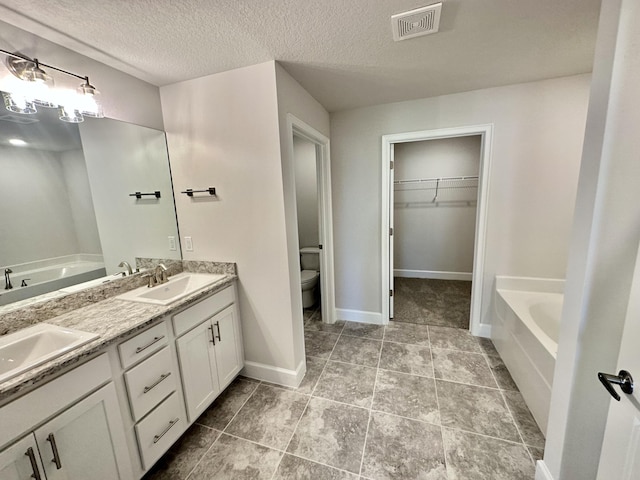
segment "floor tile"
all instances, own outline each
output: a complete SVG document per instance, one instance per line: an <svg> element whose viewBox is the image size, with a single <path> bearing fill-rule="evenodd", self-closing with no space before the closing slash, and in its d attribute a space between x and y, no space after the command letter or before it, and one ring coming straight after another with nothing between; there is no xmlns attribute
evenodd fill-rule
<svg viewBox="0 0 640 480"><path fill-rule="evenodd" d="M541 431L526 404L520 392L506 391L503 392L508 406L519 429L525 443L526 444L533 447L544 448L545 443L545 439Z"/></svg>
<svg viewBox="0 0 640 480"><path fill-rule="evenodd" d="M340 404L327 400L312 397L298 425L288 448L287 452L331 466L354 473L359 473L362 453L365 441L369 412L361 408Z"/></svg>
<svg viewBox="0 0 640 480"><path fill-rule="evenodd" d="M434 375L430 348L425 346L394 343L385 341L383 344L379 367L384 369L432 377Z"/></svg>
<svg viewBox="0 0 640 480"><path fill-rule="evenodd" d="M376 378L376 369L364 366L329 361L326 366L318 382L314 395L315 396L350 404L366 408L370 408L373 396L374 386Z"/></svg>
<svg viewBox="0 0 640 480"><path fill-rule="evenodd" d="M412 479L447 480L443 446L440 427L425 423L372 411L364 456L362 472L364 476L377 479Z"/></svg>
<svg viewBox="0 0 640 480"><path fill-rule="evenodd" d="M491 339L482 337L477 337L477 340L483 353L487 354L488 355L499 355Z"/></svg>
<svg viewBox="0 0 640 480"><path fill-rule="evenodd" d="M456 428L520 443L520 436L499 390L448 382L436 379L436 385L440 409L441 420L442 426Z"/></svg>
<svg viewBox="0 0 640 480"><path fill-rule="evenodd" d="M478 353L482 353L478 340L467 330L446 327L430 326L429 331L431 342L431 348L453 349Z"/></svg>
<svg viewBox="0 0 640 480"><path fill-rule="evenodd" d="M534 480L535 468L524 445L511 443L496 439L460 431L448 429L443 429L444 446L451 480Z"/></svg>
<svg viewBox="0 0 640 480"><path fill-rule="evenodd" d="M286 390L263 385L260 385L224 432L271 447L284 450L299 419L303 412L309 397Z"/></svg>
<svg viewBox="0 0 640 480"><path fill-rule="evenodd" d="M263 446L224 434L222 434L209 450L188 479L193 480L271 480L281 458L282 453Z"/></svg>
<svg viewBox="0 0 640 480"><path fill-rule="evenodd" d="M236 378L213 403L196 421L197 423L221 430L225 428L246 401L259 385L257 383L238 378Z"/></svg>
<svg viewBox="0 0 640 480"><path fill-rule="evenodd" d="M364 337L379 340L383 340L384 330L384 326L380 325L369 324L356 322L346 322L345 326L342 332L343 335L347 335L360 337Z"/></svg>
<svg viewBox="0 0 640 480"><path fill-rule="evenodd" d="M377 379L372 409L388 413L419 420L439 425L440 419L434 379L389 371L380 370Z"/></svg>
<svg viewBox="0 0 640 480"><path fill-rule="evenodd" d="M333 324L324 323L319 316L316 316L311 319L305 320L304 324L304 328L305 332L309 332L318 331L328 333L333 333L337 334L341 333L345 325L345 320L338 320Z"/></svg>
<svg viewBox="0 0 640 480"><path fill-rule="evenodd" d="M432 350L434 370L436 378L463 383L490 387L497 388L498 386L486 360L484 355L475 353L466 352L455 350L449 350L433 348Z"/></svg>
<svg viewBox="0 0 640 480"><path fill-rule="evenodd" d="M330 359L332 360L369 366L372 367L377 367L379 359L382 342L378 340L373 340L365 338L352 337L342 335L336 344Z"/></svg>
<svg viewBox="0 0 640 480"><path fill-rule="evenodd" d="M494 375L499 387L504 390L509 390L518 391L518 388L501 358L498 356L490 355L485 356Z"/></svg>
<svg viewBox="0 0 640 480"><path fill-rule="evenodd" d="M285 454L274 476L274 480L300 480L304 479L315 480L357 480L358 476L354 474L323 465L291 455Z"/></svg>
<svg viewBox="0 0 640 480"><path fill-rule="evenodd" d="M328 359L340 335L337 334L321 332L305 332L304 336L305 338L305 350L307 356L311 356Z"/></svg>
<svg viewBox="0 0 640 480"><path fill-rule="evenodd" d="M420 325L409 323L390 322L386 327L384 339L387 341L401 343L429 346L429 338L428 327L425 325Z"/></svg>
<svg viewBox="0 0 640 480"><path fill-rule="evenodd" d="M155 465L143 478L145 480L166 480L185 479L216 439L220 436L221 432L217 430L211 429L194 423L187 431Z"/></svg>
<svg viewBox="0 0 640 480"><path fill-rule="evenodd" d="M534 461L542 460L544 455L544 449L542 448L530 447L532 446L526 446L529 451Z"/></svg>

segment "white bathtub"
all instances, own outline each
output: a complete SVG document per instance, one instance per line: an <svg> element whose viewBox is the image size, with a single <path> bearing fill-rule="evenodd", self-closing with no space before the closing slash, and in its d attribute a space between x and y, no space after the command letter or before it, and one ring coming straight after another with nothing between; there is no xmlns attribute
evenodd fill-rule
<svg viewBox="0 0 640 480"><path fill-rule="evenodd" d="M495 308L492 330L492 338L496 347L523 396L542 432L546 434L552 385L558 344L558 337L563 299L564 280L506 277L496 277Z"/></svg>
<svg viewBox="0 0 640 480"><path fill-rule="evenodd" d="M5 268L10 268L13 272L10 276L13 289L9 290L4 289L5 285L4 278L0 286L0 306L53 291L104 276L106 272L101 255L78 254L15 265L0 267L4 273ZM28 286L21 286L24 282Z"/></svg>

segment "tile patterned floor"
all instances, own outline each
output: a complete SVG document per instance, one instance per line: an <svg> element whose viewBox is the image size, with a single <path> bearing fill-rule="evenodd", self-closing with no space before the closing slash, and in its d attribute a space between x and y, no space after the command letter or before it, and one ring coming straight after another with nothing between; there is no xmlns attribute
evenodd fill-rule
<svg viewBox="0 0 640 480"><path fill-rule="evenodd" d="M463 281L427 279L394 277L394 321L421 324L436 325L468 329L469 325L471 292L471 281Z"/></svg>
<svg viewBox="0 0 640 480"><path fill-rule="evenodd" d="M340 322L335 325L322 325L310 315L304 323L307 354L307 375L298 389L281 387L241 377L236 379L145 478L182 480L209 479L324 480L433 479L452 480L481 479L534 479L534 461L543 454L544 439L491 342L473 337L467 331L445 327L393 322L387 327Z"/></svg>

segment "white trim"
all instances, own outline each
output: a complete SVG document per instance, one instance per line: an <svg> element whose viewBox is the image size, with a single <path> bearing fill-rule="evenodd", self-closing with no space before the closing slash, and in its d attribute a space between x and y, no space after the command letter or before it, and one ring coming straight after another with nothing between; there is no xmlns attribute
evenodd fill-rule
<svg viewBox="0 0 640 480"><path fill-rule="evenodd" d="M394 269L394 276L402 278L413 278L432 279L449 280L472 281L472 272L456 272L438 271L420 270L398 269Z"/></svg>
<svg viewBox="0 0 640 480"><path fill-rule="evenodd" d="M333 231L331 181L330 140L312 127L289 112L287 118L287 135L288 147L291 153L292 162L296 160L293 156L293 136L296 135L312 142L316 145L316 158L319 163L318 174L318 181L319 185L318 192L320 208L320 242L323 248L320 282L323 319L325 323L335 323L336 319L335 296L335 282L333 244ZM300 285L300 275L299 268L293 281ZM299 289L299 296L303 295L301 289ZM295 173L291 172L292 178L295 178ZM297 230L297 216L296 218L296 232ZM294 204L294 209L298 208Z"/></svg>
<svg viewBox="0 0 640 480"><path fill-rule="evenodd" d="M337 317L338 319L343 320L355 322L364 323L383 325L384 324L382 315L377 312L362 311L358 310L340 309L336 309Z"/></svg>
<svg viewBox="0 0 640 480"><path fill-rule="evenodd" d="M382 305L382 317L385 324L389 322L389 289L390 281L389 276L390 254L389 238L390 200L390 175L389 163L392 156L392 146L396 143L412 142L425 140L480 135L482 139L478 191L478 199L476 221L470 321L470 330L473 335L479 335L483 330L481 324L483 278L486 243L486 236L488 212L488 201L490 186L491 157L493 130L493 124L449 128L387 135L382 135L382 202L381 257L382 279L381 291Z"/></svg>
<svg viewBox="0 0 640 480"><path fill-rule="evenodd" d="M241 374L247 377L279 385L297 388L304 378L306 371L306 361L303 359L295 370L291 370L251 361L245 361Z"/></svg>
<svg viewBox="0 0 640 480"><path fill-rule="evenodd" d="M535 480L555 480L545 463L544 460L538 460L536 463Z"/></svg>
<svg viewBox="0 0 640 480"><path fill-rule="evenodd" d="M481 323L474 334L475 336L487 338L491 339L492 331L492 326L491 324Z"/></svg>

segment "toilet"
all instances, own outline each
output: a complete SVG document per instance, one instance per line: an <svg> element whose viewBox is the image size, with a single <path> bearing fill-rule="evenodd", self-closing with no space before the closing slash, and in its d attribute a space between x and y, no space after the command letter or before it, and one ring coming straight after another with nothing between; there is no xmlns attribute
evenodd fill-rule
<svg viewBox="0 0 640 480"><path fill-rule="evenodd" d="M300 249L301 269L301 278L302 298L303 308L310 308L318 301L318 283L320 272L319 255L320 251L318 247L304 247Z"/></svg>

